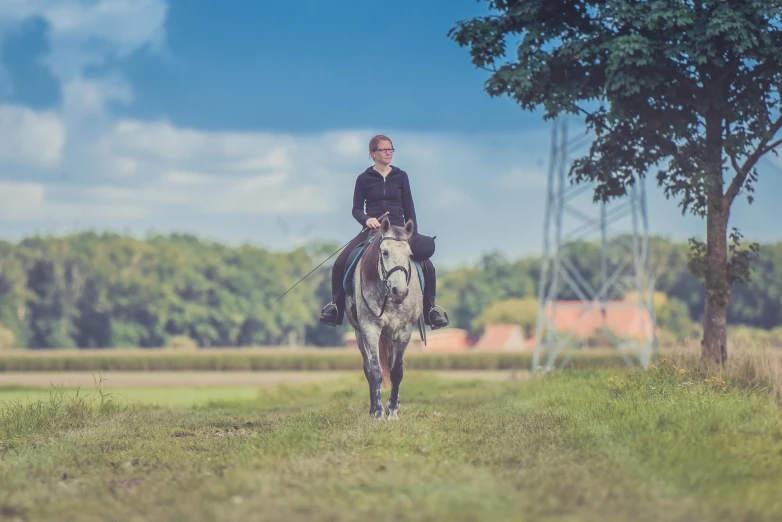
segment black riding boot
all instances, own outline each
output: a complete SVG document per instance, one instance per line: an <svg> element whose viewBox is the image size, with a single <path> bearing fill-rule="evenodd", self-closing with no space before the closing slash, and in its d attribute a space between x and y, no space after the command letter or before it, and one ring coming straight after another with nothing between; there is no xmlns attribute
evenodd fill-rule
<svg viewBox="0 0 782 522"><path fill-rule="evenodd" d="M331 278L332 294L332 300L322 310L319 318L319 322L328 326L335 326L342 323L341 312L344 312L345 304L345 298L343 286L343 280L347 259L352 250L360 243L366 239L369 232L369 228L356 236L349 242L338 256L332 268Z"/></svg>
<svg viewBox="0 0 782 522"><path fill-rule="evenodd" d="M328 303L322 310L318 321L328 326L336 326L339 314L339 311L337 303L339 298L333 297L331 302Z"/></svg>
<svg viewBox="0 0 782 522"><path fill-rule="evenodd" d="M450 323L446 312L441 307L436 305L435 301L436 293L436 273L431 260L427 260L423 263L424 279L425 286L424 291L424 298L425 320L431 327L434 330L445 327Z"/></svg>
<svg viewBox="0 0 782 522"><path fill-rule="evenodd" d="M432 330L445 327L450 323L446 312L439 306L435 304L435 298L431 298L427 300L427 316Z"/></svg>
<svg viewBox="0 0 782 522"><path fill-rule="evenodd" d="M333 294L332 299L322 310L318 321L328 326L334 326L342 324L342 317L346 304L345 294L344 290L339 290Z"/></svg>

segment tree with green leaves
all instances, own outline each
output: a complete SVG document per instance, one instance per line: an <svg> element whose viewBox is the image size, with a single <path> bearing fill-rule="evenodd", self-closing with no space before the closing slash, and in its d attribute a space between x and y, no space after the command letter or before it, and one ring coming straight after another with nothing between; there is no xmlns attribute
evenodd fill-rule
<svg viewBox="0 0 782 522"><path fill-rule="evenodd" d="M533 331L536 324L538 309L538 302L534 295L522 298L513 298L500 300L496 301L484 309L480 315L474 320L472 326L474 331L483 332L488 325L495 324L508 324L519 325L522 329L523 335L528 338L533 336Z"/></svg>
<svg viewBox="0 0 782 522"><path fill-rule="evenodd" d="M574 161L569 174L571 180L596 182L595 201L624 196L633 182L655 168L657 182L668 197L678 198L683 215L688 212L706 218L706 244L693 239L690 269L705 280L702 355L723 364L727 357L727 311L732 284L749 280L749 265L758 245L742 246L740 233L734 228L728 242L730 207L743 191L751 203L759 159L782 145L780 105L782 82L782 2L765 0L676 0L622 1L489 0L492 14L457 23L448 34L459 46L469 47L473 65L492 72L484 88L491 97L508 95L525 110L543 109L546 120L565 114L579 115L596 137L587 155ZM509 37L519 37L516 49L506 58Z"/></svg>

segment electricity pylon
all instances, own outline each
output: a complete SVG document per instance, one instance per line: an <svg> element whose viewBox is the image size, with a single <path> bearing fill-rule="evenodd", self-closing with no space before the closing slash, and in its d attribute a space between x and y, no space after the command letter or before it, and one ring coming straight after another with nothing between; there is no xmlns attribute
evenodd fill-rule
<svg viewBox="0 0 782 522"><path fill-rule="evenodd" d="M593 199L594 183L569 184L567 178L572 153L589 143L590 137L585 135L573 140L568 139L568 119L560 116L553 123L544 229L543 255L538 292L538 308L535 343L532 366L533 372L551 370L559 357L561 367L565 366L575 350L583 349L583 339L594 332L594 324L599 324L601 333L629 364L639 364L646 367L657 348L655 311L653 301L654 283L649 252L647 208L643 178L636 177L626 196L607 203L595 203ZM576 256L588 253L583 243L594 239L599 238L599 273L588 274L585 269L590 261L581 262ZM625 299L631 292L636 293L632 299ZM545 352L545 363L540 361ZM609 239L609 231L615 234Z"/></svg>

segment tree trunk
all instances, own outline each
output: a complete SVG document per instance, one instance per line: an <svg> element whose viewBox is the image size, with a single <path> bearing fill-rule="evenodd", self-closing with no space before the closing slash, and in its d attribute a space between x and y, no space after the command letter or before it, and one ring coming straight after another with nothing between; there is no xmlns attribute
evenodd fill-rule
<svg viewBox="0 0 782 522"><path fill-rule="evenodd" d="M730 207L724 196L724 184L722 174L722 153L721 120L713 116L707 119L707 148L710 162L711 178L707 196L707 243L705 265L705 291L703 323L704 335L701 344L701 355L703 359L710 359L719 364L724 364L727 359L727 312L730 290L728 267L727 229L730 211Z"/></svg>
<svg viewBox="0 0 782 522"><path fill-rule="evenodd" d="M702 358L712 360L722 365L727 359L727 311L729 299L730 285L728 274L727 241L727 231L728 213L727 209L715 209L710 204L707 217L707 242L705 284L705 303L703 319L704 336L702 340Z"/></svg>

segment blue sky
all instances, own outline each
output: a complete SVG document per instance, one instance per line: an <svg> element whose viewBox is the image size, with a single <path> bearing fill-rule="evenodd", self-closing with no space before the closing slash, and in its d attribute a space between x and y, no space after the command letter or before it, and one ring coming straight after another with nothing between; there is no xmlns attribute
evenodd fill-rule
<svg viewBox="0 0 782 522"><path fill-rule="evenodd" d="M395 163L410 174L422 232L438 236L437 264L452 266L473 261L486 252L497 249L510 257L540 253L551 125L538 114L524 113L508 99L491 99L482 88L488 74L471 66L468 53L446 37L449 29L459 20L486 13L486 5L472 0L375 2L344 0L337 2L237 2L141 0L9 1L0 4L0 237L14 240L34 233L63 234L87 228L113 230L141 236L149 232L185 231L233 244L246 242L283 250L307 240L348 241L358 229L349 212L355 178L370 162L365 150L370 136L379 132L392 136L397 151ZM780 238L772 219L782 176L782 162L765 161L754 206L738 201L730 223L763 242ZM702 234L705 225L697 218L683 216L649 181L650 232L680 239ZM580 208L591 210L586 198Z"/></svg>

